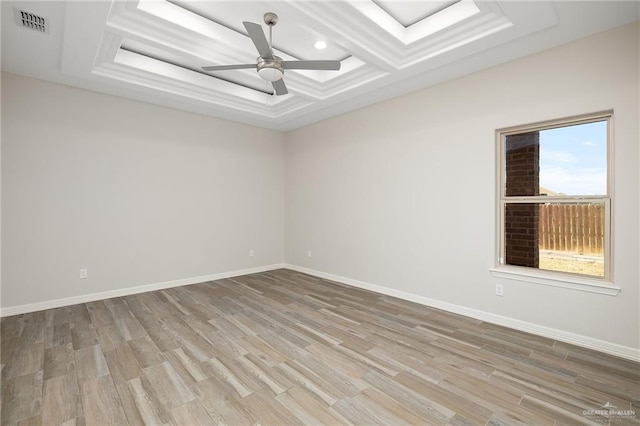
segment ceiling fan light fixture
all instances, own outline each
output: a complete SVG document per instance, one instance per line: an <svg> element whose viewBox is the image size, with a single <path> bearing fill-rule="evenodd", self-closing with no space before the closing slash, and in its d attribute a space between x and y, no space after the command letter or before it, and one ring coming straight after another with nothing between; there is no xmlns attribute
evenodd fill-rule
<svg viewBox="0 0 640 426"><path fill-rule="evenodd" d="M258 75L264 80L272 82L280 80L284 74L284 69L282 65L282 59L274 54L273 59L267 59L259 57L257 61L257 67Z"/></svg>
<svg viewBox="0 0 640 426"><path fill-rule="evenodd" d="M283 77L283 71L277 68L266 67L258 70L258 73L261 78L267 81L273 82L279 80Z"/></svg>

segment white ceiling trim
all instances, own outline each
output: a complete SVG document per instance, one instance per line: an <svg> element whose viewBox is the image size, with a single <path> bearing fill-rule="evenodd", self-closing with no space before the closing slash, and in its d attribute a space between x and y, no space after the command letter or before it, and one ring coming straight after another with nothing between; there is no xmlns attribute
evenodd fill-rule
<svg viewBox="0 0 640 426"><path fill-rule="evenodd" d="M186 57L201 63L240 63L249 60L237 54L241 49L251 53L254 49L250 40L245 36L169 3L142 1L134 8L131 3L114 3L106 24L106 29L98 50L97 60L91 71L92 74L110 78L175 95L180 95L198 101L274 119L296 112L312 104L387 75L353 56L343 60L343 66L338 78L333 73L316 71L304 72L288 71L286 80L290 88L290 95L278 97L267 96L262 92L208 76L119 48L127 38L147 43L151 46ZM198 52L192 45L215 44L215 52ZM254 78L255 70L239 70L233 72ZM280 53L285 60L293 58L284 53ZM191 33L185 38L185 25ZM199 41L195 35L204 35ZM168 15L172 21L164 21Z"/></svg>
<svg viewBox="0 0 640 426"><path fill-rule="evenodd" d="M428 16L408 27L406 27L378 5L373 2L364 2L360 0L350 0L349 4L363 15L379 26L406 46L421 40L435 33L457 24L480 13L480 10L472 0L462 0L432 15Z"/></svg>
<svg viewBox="0 0 640 426"><path fill-rule="evenodd" d="M638 19L639 2L572 1L568 2L539 1L477 0L443 1L444 10L402 0L402 21L413 23L405 27L372 0L303 1L295 0L242 1L220 0L213 3L194 3L190 0L178 0L174 3L162 0L73 2L20 2L2 1L2 66L3 70L271 128L285 130L306 124L381 100L447 80ZM276 54L288 60L297 58L284 52L293 52L309 60L320 54L311 47L313 39L323 39L329 43L330 55L339 55L342 66L340 72L287 70L284 78L290 93L285 96L269 96L271 88L251 69L220 72L210 75L201 71L202 65L254 63L258 55L252 42L243 32L242 21L260 22L259 17L266 11L275 11L282 18L274 30ZM51 33L41 34L18 27L13 18L14 6L47 18ZM389 2L377 1L389 9Z"/></svg>
<svg viewBox="0 0 640 426"><path fill-rule="evenodd" d="M416 65L511 26L511 22L490 10L484 13L470 0L463 0L405 29L393 19L395 27L385 27L371 11L385 12L373 2L290 3L285 3L288 8L297 12L297 18L302 20L301 25L318 27L318 21L333 22L320 30L346 51L353 51L353 55L343 61L344 65L339 73L313 71L309 72L288 71L285 79L290 91L289 95L274 98L265 94L270 88L260 89L253 70L238 70L232 72L237 83L211 77L190 69L137 52L124 50L120 47L129 39L149 46L148 50L161 50L181 61L196 64L251 63L255 54L253 45L248 37L167 1L152 1L142 0L138 2L114 2L109 13L101 43L91 73L194 100L273 119L284 117L317 103L389 75L396 71ZM357 43L363 44L362 36L367 38L369 45L364 52L358 52ZM365 32L361 23L364 17L368 18L369 26ZM286 60L296 59L282 52L276 52ZM389 38L389 28L402 32Z"/></svg>

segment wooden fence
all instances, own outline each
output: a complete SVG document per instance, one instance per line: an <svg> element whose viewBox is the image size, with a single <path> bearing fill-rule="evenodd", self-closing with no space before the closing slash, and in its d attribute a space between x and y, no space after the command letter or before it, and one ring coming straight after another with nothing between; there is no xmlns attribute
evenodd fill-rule
<svg viewBox="0 0 640 426"><path fill-rule="evenodd" d="M553 204L547 205L541 204L539 214L539 249L547 250L569 251L584 254L603 254L604 228L604 204Z"/></svg>

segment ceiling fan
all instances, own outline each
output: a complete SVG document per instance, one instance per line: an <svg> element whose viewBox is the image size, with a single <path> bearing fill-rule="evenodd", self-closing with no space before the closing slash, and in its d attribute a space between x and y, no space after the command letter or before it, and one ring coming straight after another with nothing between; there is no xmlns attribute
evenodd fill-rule
<svg viewBox="0 0 640 426"><path fill-rule="evenodd" d="M340 61L330 60L303 60L285 61L281 58L273 54L272 41L272 30L278 21L278 15L272 12L269 12L264 14L264 21L269 27L269 41L267 41L261 25L254 23L245 21L243 24L260 55L255 64L245 64L210 66L203 66L202 69L206 71L217 71L239 69L246 69L255 68L261 78L272 83L276 95L284 95L288 93L283 77L285 69L306 70L332 70L336 71L340 69Z"/></svg>

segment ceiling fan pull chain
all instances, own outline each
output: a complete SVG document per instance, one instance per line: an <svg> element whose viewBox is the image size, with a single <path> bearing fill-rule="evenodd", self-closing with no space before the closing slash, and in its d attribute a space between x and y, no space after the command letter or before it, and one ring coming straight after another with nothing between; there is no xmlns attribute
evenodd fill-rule
<svg viewBox="0 0 640 426"><path fill-rule="evenodd" d="M269 85L268 81L265 80L265 107L268 108L269 108L269 96L270 96L268 92L268 85Z"/></svg>

